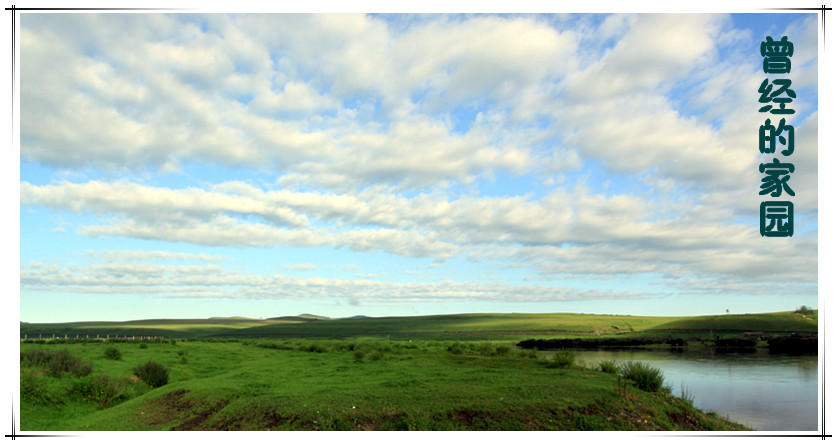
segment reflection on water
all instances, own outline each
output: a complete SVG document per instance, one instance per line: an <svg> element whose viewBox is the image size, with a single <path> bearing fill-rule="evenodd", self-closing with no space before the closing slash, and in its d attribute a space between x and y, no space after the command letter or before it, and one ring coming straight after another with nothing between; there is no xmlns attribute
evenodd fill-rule
<svg viewBox="0 0 837 445"><path fill-rule="evenodd" d="M818 393L817 356L795 356L780 354L770 354L765 351L746 353L716 353L712 350L687 350L683 352L676 352L645 350L591 350L587 351L576 351L578 357L590 367L604 360L626 361L630 360L646 362L662 370L674 395L681 396L681 384L693 396L695 406L705 411L712 411L755 430L766 431L816 431L818 422L817 399Z"/></svg>

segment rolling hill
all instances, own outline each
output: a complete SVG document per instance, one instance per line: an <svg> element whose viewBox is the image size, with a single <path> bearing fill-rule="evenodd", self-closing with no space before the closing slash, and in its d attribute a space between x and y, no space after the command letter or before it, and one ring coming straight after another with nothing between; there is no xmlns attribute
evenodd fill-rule
<svg viewBox="0 0 837 445"><path fill-rule="evenodd" d="M335 319L307 314L295 316L260 319L240 317L215 317L207 319L157 319L116 322L99 321L60 323L20 323L20 338L94 338L132 336L158 336L168 338L208 338L212 337L245 338L333 338L372 337L398 339L453 339L472 340L547 337L621 335L664 335L673 333L716 334L752 331L780 334L796 332L812 334L817 332L817 312L807 315L791 312L683 317L663 317L561 313L545 314L462 314L404 317L355 317Z"/></svg>

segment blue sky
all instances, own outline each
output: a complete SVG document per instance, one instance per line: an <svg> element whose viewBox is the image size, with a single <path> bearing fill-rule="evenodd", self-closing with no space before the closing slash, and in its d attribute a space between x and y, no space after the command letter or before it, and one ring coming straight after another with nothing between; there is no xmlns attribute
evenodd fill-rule
<svg viewBox="0 0 837 445"><path fill-rule="evenodd" d="M307 313L336 317L481 312L567 312L674 315L779 311L818 305L818 73L817 14L623 14L502 15L22 14L20 26L20 318L30 322L228 316L269 317ZM794 175L795 235L791 238L761 238L759 228L758 128L766 116L757 112L762 71L758 45L767 35L794 42L791 73L796 144Z"/></svg>

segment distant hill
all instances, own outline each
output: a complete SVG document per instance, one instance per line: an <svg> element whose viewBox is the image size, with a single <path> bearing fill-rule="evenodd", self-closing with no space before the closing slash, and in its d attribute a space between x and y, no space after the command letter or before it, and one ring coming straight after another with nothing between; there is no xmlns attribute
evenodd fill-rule
<svg viewBox="0 0 837 445"><path fill-rule="evenodd" d="M317 315L304 313L305 314L301 314L297 317L308 319L324 320L331 319L330 317L321 316Z"/></svg>
<svg viewBox="0 0 837 445"><path fill-rule="evenodd" d="M311 321L330 320L330 317L321 316L310 314L302 314L295 316L284 316L268 318L267 320L287 321L294 322L306 322Z"/></svg>
<svg viewBox="0 0 837 445"><path fill-rule="evenodd" d="M170 338L205 338L209 337L244 338L318 338L331 339L367 337L398 339L420 339L485 340L542 338L616 335L623 336L685 334L702 336L753 331L775 334L801 333L816 334L818 330L818 312L808 315L791 312L687 317L656 317L560 313L546 314L463 314L403 317L368 317L360 315L341 319L336 319L308 314L268 319L255 319L240 317L219 317L207 319L170 319L138 320L122 322L20 323L20 337L28 339L74 337L159 336Z"/></svg>
<svg viewBox="0 0 837 445"><path fill-rule="evenodd" d="M234 316L230 317L210 317L209 320L259 320L249 317L237 316Z"/></svg>

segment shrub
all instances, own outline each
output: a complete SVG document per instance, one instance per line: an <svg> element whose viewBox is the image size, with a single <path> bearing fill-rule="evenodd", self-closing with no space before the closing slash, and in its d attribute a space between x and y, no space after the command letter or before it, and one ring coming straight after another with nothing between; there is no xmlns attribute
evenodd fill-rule
<svg viewBox="0 0 837 445"><path fill-rule="evenodd" d="M169 371L165 366L150 360L147 363L139 365L134 370L137 377L153 388L160 387L168 383Z"/></svg>
<svg viewBox="0 0 837 445"><path fill-rule="evenodd" d="M647 363L628 361L620 368L620 375L625 378L632 381L641 390L649 392L656 392L663 388L664 377L662 371L647 364Z"/></svg>
<svg viewBox="0 0 837 445"><path fill-rule="evenodd" d="M448 351L454 354L462 354L464 351L464 347L461 343L457 342L455 342L448 347L447 350Z"/></svg>
<svg viewBox="0 0 837 445"><path fill-rule="evenodd" d="M520 358L537 358L537 350L535 349L517 349L518 354Z"/></svg>
<svg viewBox="0 0 837 445"><path fill-rule="evenodd" d="M364 353L364 352L358 349L354 350L354 360L357 362L362 362L363 359L365 354Z"/></svg>
<svg viewBox="0 0 837 445"><path fill-rule="evenodd" d="M554 367L563 368L568 368L572 367L575 363L576 359L575 354L571 351L562 350L564 351L558 351L554 354L552 363Z"/></svg>
<svg viewBox="0 0 837 445"><path fill-rule="evenodd" d="M251 343L258 347L269 349L282 350L292 350L297 349L297 346L293 344L286 341L280 342L282 343L277 342L267 341L261 341L263 342Z"/></svg>
<svg viewBox="0 0 837 445"><path fill-rule="evenodd" d="M121 354L119 350L117 348L113 347L108 347L105 351L105 358L111 359L114 360L120 360L121 358Z"/></svg>
<svg viewBox="0 0 837 445"><path fill-rule="evenodd" d="M64 373L68 373L77 377L81 377L91 374L93 369L92 361L84 361L79 358L74 356L68 350L56 351L49 351L38 349L36 350L31 350L21 353L21 363L26 364L43 367L48 375L59 377Z"/></svg>
<svg viewBox="0 0 837 445"><path fill-rule="evenodd" d="M814 310L810 308L805 305L801 306L795 310L795 313L799 313L805 315L812 315L814 314Z"/></svg>
<svg viewBox="0 0 837 445"><path fill-rule="evenodd" d="M142 349L147 349L148 347L147 343L140 343L139 348Z"/></svg>
<svg viewBox="0 0 837 445"><path fill-rule="evenodd" d="M21 399L37 405L55 405L64 403L63 398L50 392L48 385L32 370L22 369L20 375L20 395Z"/></svg>
<svg viewBox="0 0 837 445"><path fill-rule="evenodd" d="M318 343L307 343L299 346L299 351L322 353L327 352L327 348L322 345Z"/></svg>
<svg viewBox="0 0 837 445"><path fill-rule="evenodd" d="M73 385L72 392L86 400L94 403L103 409L118 403L128 398L126 391L129 385L124 379L117 379L104 375L90 379L80 380Z"/></svg>
<svg viewBox="0 0 837 445"><path fill-rule="evenodd" d="M497 346L494 350L493 354L499 356L508 356L511 352L511 348L508 346Z"/></svg>
<svg viewBox="0 0 837 445"><path fill-rule="evenodd" d="M483 342L485 343L480 343L478 349L480 354L484 356L489 356L493 354L494 350L494 349L493 345L489 342Z"/></svg>
<svg viewBox="0 0 837 445"><path fill-rule="evenodd" d="M614 374L618 373L618 367L617 363L613 360L606 360L599 363L599 368L602 372Z"/></svg>

